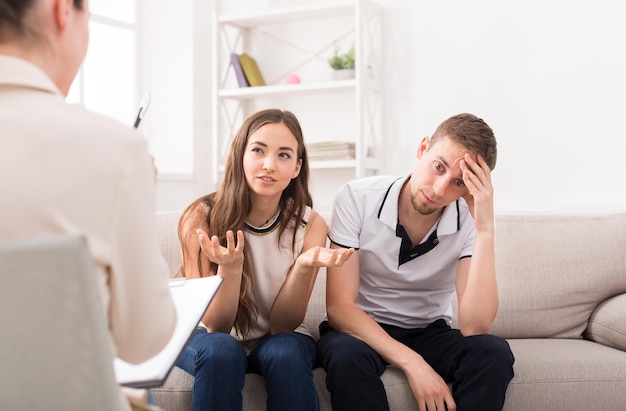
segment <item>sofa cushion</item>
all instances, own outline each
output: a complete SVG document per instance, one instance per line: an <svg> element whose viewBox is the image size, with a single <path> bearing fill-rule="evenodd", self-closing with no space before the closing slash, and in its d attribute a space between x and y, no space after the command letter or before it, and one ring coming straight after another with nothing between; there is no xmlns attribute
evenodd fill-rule
<svg viewBox="0 0 626 411"><path fill-rule="evenodd" d="M194 377L178 367L174 367L163 386L151 389L162 409L167 410L176 411L191 410L192 393L194 382ZM246 374L243 392L243 410L247 411L264 409L267 397L264 379L262 376L255 374ZM320 411L332 411L330 404L330 394L325 387L325 371L321 368L314 369L314 379L318 392L320 403Z"/></svg>
<svg viewBox="0 0 626 411"><path fill-rule="evenodd" d="M581 338L591 313L599 303L616 294L626 292L626 246L626 214L600 216L498 216L496 238L496 264L500 301L498 313L492 328L494 334L507 338ZM584 237L589 241L579 241Z"/></svg>
<svg viewBox="0 0 626 411"><path fill-rule="evenodd" d="M555 411L584 410L623 411L626 403L626 353L587 340L553 339L525 339L523 340L508 340L515 358L514 370L515 375L507 390L504 410L546 410Z"/></svg>
<svg viewBox="0 0 626 411"><path fill-rule="evenodd" d="M191 395L194 383L194 378L184 370L174 367L163 386L152 389L160 407L166 410L176 411L191 410ZM386 388L390 409L397 410L417 409L417 405L411 392L408 383L401 370L389 366L381 378ZM245 384L243 392L243 411L249 411L263 409L267 398L264 380L262 376L255 374L246 374ZM315 368L314 373L314 381L317 388L320 404L320 411L332 411L330 394L325 385L326 373L322 368Z"/></svg>
<svg viewBox="0 0 626 411"><path fill-rule="evenodd" d="M508 388L503 410L549 410L553 411L586 410L623 411L622 404L626 403L626 353L585 340L553 339L527 339L523 340L508 340L516 360L514 365L515 375ZM191 409L191 394L194 378L175 366L163 387L152 389L162 409L175 411ZM390 409L395 410L418 409L403 371L389 366L381 378L387 392ZM265 409L266 393L263 377L247 373L244 391L243 411ZM314 378L320 398L321 411L331 411L330 394L325 387L325 371L318 367L314 372Z"/></svg>

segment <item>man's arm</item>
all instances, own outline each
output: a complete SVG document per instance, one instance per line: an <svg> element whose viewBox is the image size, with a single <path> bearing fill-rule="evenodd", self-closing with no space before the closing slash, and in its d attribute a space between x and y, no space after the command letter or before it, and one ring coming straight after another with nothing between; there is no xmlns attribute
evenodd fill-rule
<svg viewBox="0 0 626 411"><path fill-rule="evenodd" d="M471 335L488 333L497 313L498 305L498 296L495 265L495 229L493 203L493 188L491 182L490 170L484 160L479 156L476 162L467 154L461 165L463 172L463 179L470 193L465 197L474 220L476 231L476 237L472 257L461 259L457 268L456 285L458 300L458 313L459 327L463 335Z"/></svg>
<svg viewBox="0 0 626 411"><path fill-rule="evenodd" d="M420 355L401 343L390 337L384 329L356 305L359 285L359 258L351 258L341 267L329 267L327 273L327 310L329 323L336 330L353 336L365 342L389 363L403 370L408 380L419 407L420 411L428 409L444 409L444 401L450 411L455 410L456 406L448 387L441 377L428 365ZM340 248L332 243L330 248Z"/></svg>

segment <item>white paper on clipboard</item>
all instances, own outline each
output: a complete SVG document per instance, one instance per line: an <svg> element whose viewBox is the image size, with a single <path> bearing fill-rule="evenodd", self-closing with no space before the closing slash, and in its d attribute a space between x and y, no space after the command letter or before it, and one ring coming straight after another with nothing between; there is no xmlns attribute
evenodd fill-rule
<svg viewBox="0 0 626 411"><path fill-rule="evenodd" d="M222 282L223 278L218 276L212 276L195 279L180 279L170 280L169 287L177 313L177 322L173 336L165 347L155 356L140 364L130 364L118 358L114 359L114 369L117 381L120 385L138 388L148 388L162 385L199 322Z"/></svg>

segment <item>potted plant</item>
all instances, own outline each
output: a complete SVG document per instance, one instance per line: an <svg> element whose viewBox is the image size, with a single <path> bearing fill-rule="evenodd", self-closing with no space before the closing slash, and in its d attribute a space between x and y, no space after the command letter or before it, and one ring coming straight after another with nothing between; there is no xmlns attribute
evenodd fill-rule
<svg viewBox="0 0 626 411"><path fill-rule="evenodd" d="M355 48L353 44L347 52L342 52L338 46L335 46L334 53L328 60L330 66L334 71L332 76L336 79L350 79L355 77Z"/></svg>

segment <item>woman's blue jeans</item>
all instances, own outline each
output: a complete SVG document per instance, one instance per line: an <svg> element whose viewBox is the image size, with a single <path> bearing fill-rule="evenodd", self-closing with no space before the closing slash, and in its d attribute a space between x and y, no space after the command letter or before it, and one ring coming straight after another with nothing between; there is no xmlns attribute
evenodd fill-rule
<svg viewBox="0 0 626 411"><path fill-rule="evenodd" d="M293 332L276 334L265 338L247 355L241 343L231 336L223 333L208 333L203 329L198 329L193 334L176 365L194 376L195 380L192 396L192 410L242 410L242 390L244 385L246 372L261 374L265 378L268 411L297 410L319 410L319 402L313 379L313 369L316 365L317 349L315 341L309 336Z"/></svg>

